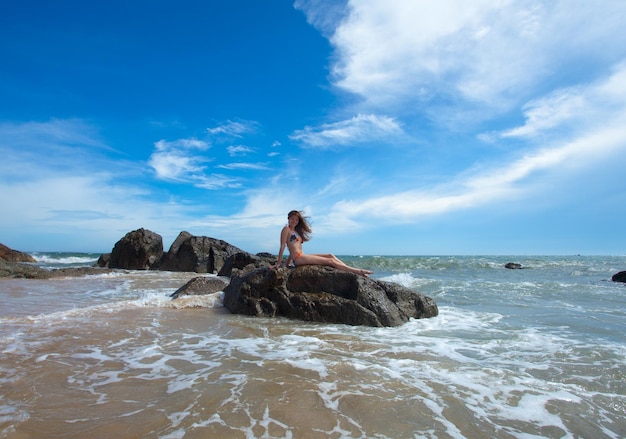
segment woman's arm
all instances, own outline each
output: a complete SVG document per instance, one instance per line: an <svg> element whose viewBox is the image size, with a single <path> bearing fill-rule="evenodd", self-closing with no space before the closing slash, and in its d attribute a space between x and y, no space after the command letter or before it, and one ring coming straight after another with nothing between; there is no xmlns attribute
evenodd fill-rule
<svg viewBox="0 0 626 439"><path fill-rule="evenodd" d="M281 266L284 251L289 234L289 230L287 226L286 226L282 229L281 233L280 242L280 248L279 250L277 262L274 267L277 268Z"/></svg>

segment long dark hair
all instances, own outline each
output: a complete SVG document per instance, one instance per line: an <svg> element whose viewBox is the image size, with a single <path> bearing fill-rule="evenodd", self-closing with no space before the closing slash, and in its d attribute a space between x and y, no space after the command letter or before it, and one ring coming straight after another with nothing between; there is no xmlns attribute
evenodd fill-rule
<svg viewBox="0 0 626 439"><path fill-rule="evenodd" d="M312 232L311 228L307 220L302 211L293 210L288 213L288 218L291 218L293 216L297 216L299 220L298 224L295 227L296 232L298 233L304 242L309 241L311 236Z"/></svg>

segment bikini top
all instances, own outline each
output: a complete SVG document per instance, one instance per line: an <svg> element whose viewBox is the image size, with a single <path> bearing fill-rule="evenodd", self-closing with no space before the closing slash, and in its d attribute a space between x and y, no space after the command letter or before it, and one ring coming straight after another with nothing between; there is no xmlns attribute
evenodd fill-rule
<svg viewBox="0 0 626 439"><path fill-rule="evenodd" d="M302 242L302 240L298 233L294 230L295 231L291 231L291 234L289 240L291 242Z"/></svg>

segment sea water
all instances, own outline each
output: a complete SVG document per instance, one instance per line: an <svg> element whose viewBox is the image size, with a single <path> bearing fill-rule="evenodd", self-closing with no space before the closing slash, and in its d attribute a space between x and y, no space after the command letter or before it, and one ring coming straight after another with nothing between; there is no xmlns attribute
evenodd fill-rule
<svg viewBox="0 0 626 439"><path fill-rule="evenodd" d="M119 270L109 274L45 280L0 279L0 438L11 438L383 438L626 438L626 284L610 282L613 273L626 269L626 257L575 256L561 257L444 256L370 257L343 257L349 264L375 271L374 278L396 282L436 299L440 315L391 328L355 327L233 315L223 308L221 293L170 300L169 295L197 274ZM99 255L89 254L34 254L42 267L92 265ZM520 262L524 270L504 269L505 262Z"/></svg>

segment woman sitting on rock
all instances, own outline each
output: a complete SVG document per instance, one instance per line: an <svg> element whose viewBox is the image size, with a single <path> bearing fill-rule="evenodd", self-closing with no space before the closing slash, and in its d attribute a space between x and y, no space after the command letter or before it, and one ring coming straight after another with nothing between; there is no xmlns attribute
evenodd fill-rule
<svg viewBox="0 0 626 439"><path fill-rule="evenodd" d="M311 229L305 218L300 211L293 210L288 213L288 224L283 227L280 237L280 248L277 262L274 267L277 268L281 266L285 247L286 245L290 254L288 262L293 261L296 266L305 265L317 265L328 266L360 275L367 276L374 272L349 266L332 254L304 254L302 248L302 244L310 239Z"/></svg>

